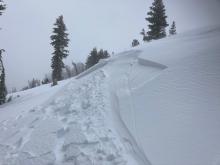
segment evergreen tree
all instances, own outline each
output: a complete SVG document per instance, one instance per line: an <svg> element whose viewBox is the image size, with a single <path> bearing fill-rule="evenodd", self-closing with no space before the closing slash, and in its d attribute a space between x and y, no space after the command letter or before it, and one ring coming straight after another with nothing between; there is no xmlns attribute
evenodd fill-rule
<svg viewBox="0 0 220 165"><path fill-rule="evenodd" d="M104 59L104 50L102 49L101 48L98 52L98 61L99 63L100 59Z"/></svg>
<svg viewBox="0 0 220 165"><path fill-rule="evenodd" d="M144 19L149 22L148 28L149 26L149 31L147 33L147 40L153 40L162 38L166 36L166 28L168 25L166 19L167 17L165 13L165 7L162 0L154 0L151 7L150 6L150 11L147 13L148 17Z"/></svg>
<svg viewBox="0 0 220 165"><path fill-rule="evenodd" d="M98 52L96 48L93 48L93 49L87 59L86 63L86 67L87 69L91 67L99 62Z"/></svg>
<svg viewBox="0 0 220 165"><path fill-rule="evenodd" d="M1 16L3 12L6 8L6 6L7 5L3 4L3 0L0 0L0 14Z"/></svg>
<svg viewBox="0 0 220 165"><path fill-rule="evenodd" d="M177 34L176 29L176 24L174 20L169 31L170 36L171 35L173 35Z"/></svg>
<svg viewBox="0 0 220 165"><path fill-rule="evenodd" d="M87 69L98 63L100 60L101 59L105 59L110 57L110 55L107 50L100 49L100 51L97 51L97 50L95 47L91 52L87 59L86 64L86 69Z"/></svg>
<svg viewBox="0 0 220 165"><path fill-rule="evenodd" d="M4 52L4 49L1 49L0 52L0 105L4 103L5 103L6 99L7 91L5 83L5 71L2 59L2 52Z"/></svg>
<svg viewBox="0 0 220 165"><path fill-rule="evenodd" d="M101 59L105 59L110 57L110 55L107 50L104 50L103 55L102 54Z"/></svg>
<svg viewBox="0 0 220 165"><path fill-rule="evenodd" d="M135 47L139 45L140 44L138 40L136 39L135 38L132 42L132 47Z"/></svg>
<svg viewBox="0 0 220 165"><path fill-rule="evenodd" d="M62 60L68 56L68 50L64 49L69 46L68 45L69 41L68 37L68 33L66 33L67 30L63 20L63 16L61 14L56 20L55 26L53 29L53 35L51 36L51 40L52 40L51 44L54 48L51 67L52 67L52 78L54 85L59 81L62 80L62 68L64 68L64 64Z"/></svg>
<svg viewBox="0 0 220 165"><path fill-rule="evenodd" d="M0 105L4 103L5 103L6 99L7 91L5 83L5 71L2 58L2 54L4 51L4 49L1 49L0 52ZM6 8L6 5L2 3L4 2L1 0L0 1L0 14L1 16L3 12Z"/></svg>
<svg viewBox="0 0 220 165"><path fill-rule="evenodd" d="M98 53L98 59L100 60L101 59L105 59L110 57L110 55L107 50L105 50L101 49Z"/></svg>
<svg viewBox="0 0 220 165"><path fill-rule="evenodd" d="M150 40L145 30L146 29L141 29L143 30L139 33L143 36L143 41L150 41Z"/></svg>

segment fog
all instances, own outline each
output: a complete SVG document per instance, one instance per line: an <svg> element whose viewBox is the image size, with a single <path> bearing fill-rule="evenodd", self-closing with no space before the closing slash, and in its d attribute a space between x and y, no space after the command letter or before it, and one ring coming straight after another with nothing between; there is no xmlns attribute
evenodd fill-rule
<svg viewBox="0 0 220 165"><path fill-rule="evenodd" d="M119 52L129 48L133 39L136 38L141 41L141 37L139 34L142 28L147 28L147 23L144 18L149 10L149 6L152 4L152 0L67 0L16 0L5 0L7 5L7 9L4 14L0 17L0 27L2 28L0 32L0 47L6 50L3 56L4 63L6 71L6 83L9 90L13 87L21 88L26 85L28 80L35 78L42 79L46 73L51 72L50 64L53 50L50 44L50 36L52 32L53 25L57 17L62 14L69 33L70 43L69 47L70 53L69 57L64 62L70 64L72 60L78 62L84 62L90 51L94 47L106 49L110 52ZM177 32L180 33L188 30L220 23L220 9L219 11L220 4L219 0L164 0L166 8L169 23L175 20L177 24Z"/></svg>

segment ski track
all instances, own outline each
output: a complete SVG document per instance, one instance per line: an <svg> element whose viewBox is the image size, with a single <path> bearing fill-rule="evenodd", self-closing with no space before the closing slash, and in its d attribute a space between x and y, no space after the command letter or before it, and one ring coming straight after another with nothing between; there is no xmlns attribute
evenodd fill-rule
<svg viewBox="0 0 220 165"><path fill-rule="evenodd" d="M110 120L111 113L108 89L105 82L106 78L103 71L99 70L93 74L76 81L72 81L65 88L55 95L54 99L42 107L39 106L31 110L27 113L19 116L13 121L4 121L0 126L0 165L68 165L72 164L79 165L113 165L138 164L127 151L126 147L124 144L125 139L120 138L112 126Z"/></svg>

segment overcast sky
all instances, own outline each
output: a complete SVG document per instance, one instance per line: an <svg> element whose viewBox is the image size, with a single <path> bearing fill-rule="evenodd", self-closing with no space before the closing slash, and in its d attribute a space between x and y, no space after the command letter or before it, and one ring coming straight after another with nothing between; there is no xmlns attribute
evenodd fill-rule
<svg viewBox="0 0 220 165"><path fill-rule="evenodd" d="M69 47L70 55L65 61L68 65L72 60L84 62L87 56L93 47L101 48L116 52L122 51L130 47L131 43L134 38L141 39L139 33L142 28L146 28L147 24L145 20L146 15L153 0L9 0L5 1L7 4L7 9L4 14L0 18L0 26L2 29L0 32L0 47L7 51L4 55L3 59L6 70L6 82L9 89L13 87L21 88L26 85L28 80L34 78L42 79L46 73L51 72L50 63L52 49L50 42L50 37L55 19L62 14L65 22L68 29L69 37L71 41ZM214 24L220 24L220 4L219 0L163 0L166 6L169 24L174 20L177 22L177 31L180 33L184 31Z"/></svg>

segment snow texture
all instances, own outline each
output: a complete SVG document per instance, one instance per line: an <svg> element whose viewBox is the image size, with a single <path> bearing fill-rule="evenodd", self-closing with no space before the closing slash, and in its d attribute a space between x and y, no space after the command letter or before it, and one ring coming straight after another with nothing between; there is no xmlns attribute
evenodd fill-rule
<svg viewBox="0 0 220 165"><path fill-rule="evenodd" d="M121 53L107 60L102 61L77 77L60 82L58 86L53 87L49 84L25 91L12 94L12 102L0 106L0 165L122 165L220 165L220 159L220 57L220 26L215 26L181 34L146 44Z"/></svg>

